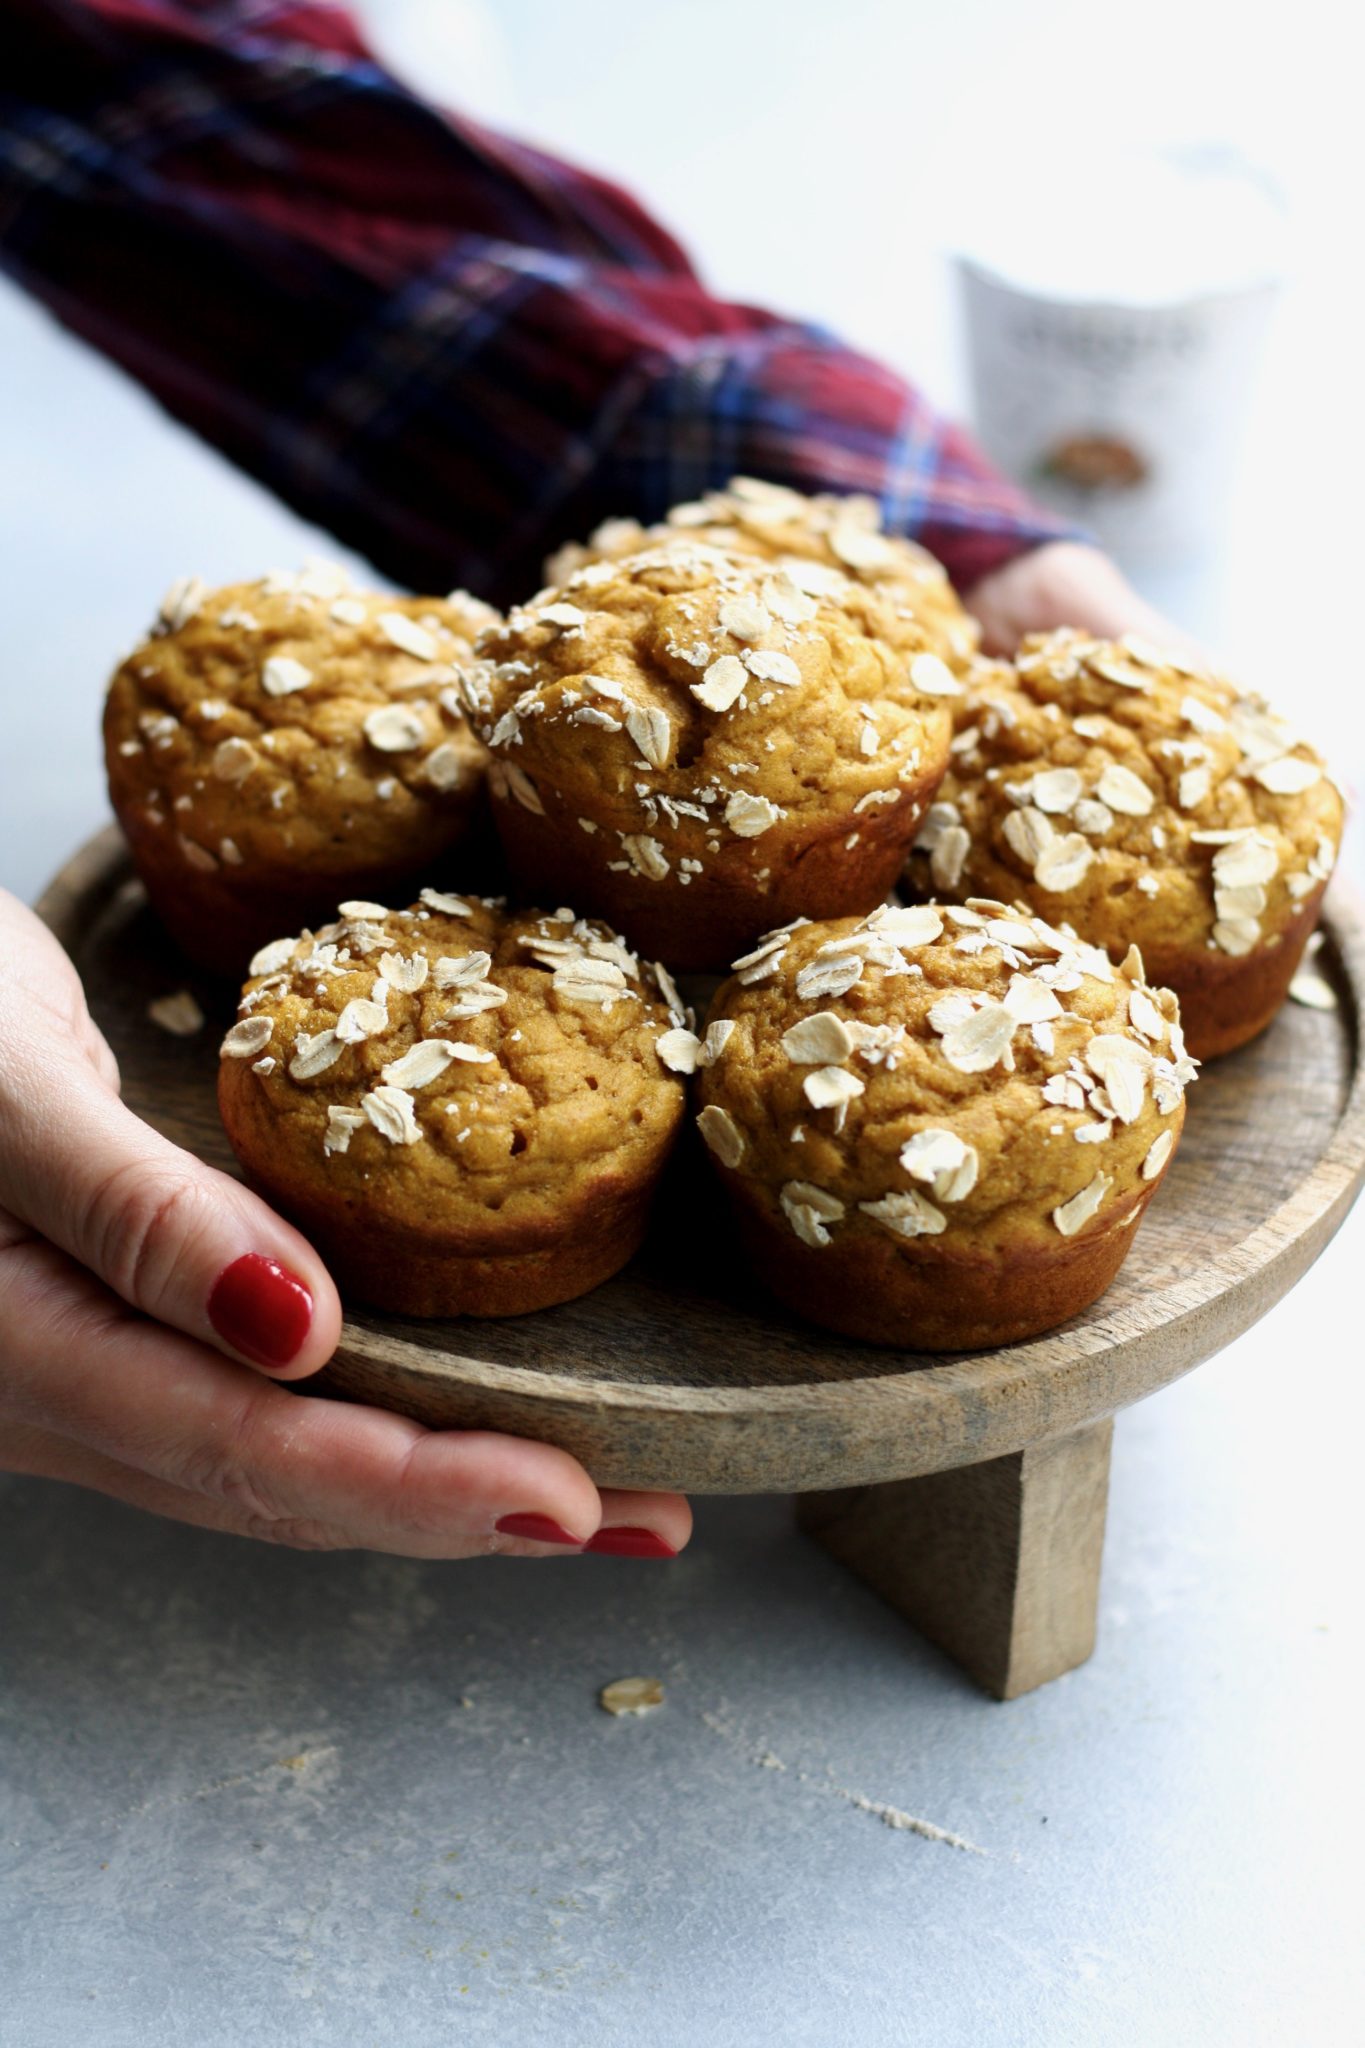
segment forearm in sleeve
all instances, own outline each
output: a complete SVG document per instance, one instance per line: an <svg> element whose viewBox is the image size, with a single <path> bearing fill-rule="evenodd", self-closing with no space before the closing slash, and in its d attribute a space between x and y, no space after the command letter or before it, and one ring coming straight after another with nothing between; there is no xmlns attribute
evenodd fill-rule
<svg viewBox="0 0 1365 2048"><path fill-rule="evenodd" d="M673 239L616 186L426 104L374 61L349 17L334 7L191 6L183 0L18 0L0 103L0 264L64 323L136 377L169 411L305 515L362 552L394 580L434 590L459 581L502 600L535 586L546 549L614 512L654 519L670 504L746 470L803 488L872 492L892 527L925 541L963 587L1024 549L1064 532L1009 485L903 379L817 328L710 297Z"/></svg>

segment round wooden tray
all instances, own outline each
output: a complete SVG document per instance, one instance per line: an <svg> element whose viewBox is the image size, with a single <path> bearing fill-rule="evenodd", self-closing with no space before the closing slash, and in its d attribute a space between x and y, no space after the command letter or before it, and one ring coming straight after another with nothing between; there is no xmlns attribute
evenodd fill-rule
<svg viewBox="0 0 1365 2048"><path fill-rule="evenodd" d="M584 1300L509 1321L425 1322L352 1309L325 1387L442 1425L487 1427L548 1440L574 1453L601 1484L696 1491L800 1491L891 1481L981 1462L1072 1433L1166 1384L1227 1344L1287 1293L1339 1227L1365 1175L1365 1085L1360 1062L1360 1018L1365 989L1365 922L1339 890L1330 897L1318 966L1338 996L1332 1012L1290 1005L1260 1040L1207 1070L1194 1089L1179 1155L1114 1286L1089 1312L1043 1338L1002 1350L934 1357L880 1350L805 1327L764 1295L738 1266L721 1207L686 1152L671 1175L648 1247L622 1275ZM38 908L79 966L94 1014L120 1061L126 1101L149 1122L217 1167L237 1170L217 1118L214 1083L219 1035L232 1018L234 993L186 968L150 913L114 829L83 847L52 884ZM196 992L209 1022L194 1039L174 1039L147 1021L148 1002L183 986Z"/></svg>

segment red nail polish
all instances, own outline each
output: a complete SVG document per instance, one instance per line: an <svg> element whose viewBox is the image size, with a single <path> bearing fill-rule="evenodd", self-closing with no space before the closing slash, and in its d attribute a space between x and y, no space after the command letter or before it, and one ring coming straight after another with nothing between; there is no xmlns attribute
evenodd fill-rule
<svg viewBox="0 0 1365 2048"><path fill-rule="evenodd" d="M307 1337L313 1310L312 1296L302 1282L272 1258L251 1253L237 1258L218 1275L207 1303L207 1313L216 1333L235 1349L265 1367L281 1368L293 1360Z"/></svg>
<svg viewBox="0 0 1365 2048"><path fill-rule="evenodd" d="M644 1558L671 1559L678 1555L677 1551L655 1532L646 1527L622 1526L600 1528L584 1547L589 1551L604 1554Z"/></svg>
<svg viewBox="0 0 1365 2048"><path fill-rule="evenodd" d="M503 1516L495 1525L497 1532L534 1541L582 1548L582 1540L572 1535L552 1518L536 1512L518 1512Z"/></svg>

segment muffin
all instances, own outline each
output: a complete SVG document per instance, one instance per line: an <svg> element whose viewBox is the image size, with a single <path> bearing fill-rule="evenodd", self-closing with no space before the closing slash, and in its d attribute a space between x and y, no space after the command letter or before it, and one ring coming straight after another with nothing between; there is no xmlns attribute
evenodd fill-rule
<svg viewBox="0 0 1365 2048"><path fill-rule="evenodd" d="M684 1083L663 1057L687 1021L667 973L650 971L604 926L575 918L572 911L507 913L499 901L425 891L418 905L398 912L362 902L343 903L338 922L266 946L257 956L220 1060L219 1101L224 1127L245 1170L310 1235L348 1294L380 1307L418 1316L511 1316L577 1297L619 1270L642 1240L650 1198L684 1113Z"/></svg>
<svg viewBox="0 0 1365 2048"><path fill-rule="evenodd" d="M707 492L700 500L673 507L665 522L647 528L633 519L615 518L601 524L585 544L567 543L546 564L546 582L559 585L587 563L631 555L651 546L700 540L741 556L756 556L786 569L800 588L822 596L846 578L874 587L890 608L888 636L894 646L904 637L912 652L926 645L959 670L968 663L979 644L979 626L959 602L942 564L928 551L907 538L883 534L878 501L866 495L811 495L748 477L734 477L726 489Z"/></svg>
<svg viewBox="0 0 1365 2048"><path fill-rule="evenodd" d="M466 705L492 753L488 779L493 811L513 875L528 896L548 873L573 901L616 924L644 952L682 968L721 967L762 931L797 914L832 915L870 910L892 884L945 767L951 724L947 701L961 686L937 654L891 647L882 636L887 609L875 592L845 582L837 596L811 597L784 571L694 542L586 566L479 636L480 667L465 672Z"/></svg>
<svg viewBox="0 0 1365 2048"><path fill-rule="evenodd" d="M1261 1032L1278 1010L1313 927L1343 832L1343 804L1320 759L1263 700L1196 666L1130 638L1114 644L1066 631L1026 639L1015 664L981 664L955 707L951 766L917 841L906 876L914 894L959 900L985 893L1060 919L1116 957L1136 943L1154 980L1177 991L1189 1047L1202 1060L1227 1052Z"/></svg>
<svg viewBox="0 0 1365 2048"><path fill-rule="evenodd" d="M122 663L110 686L103 728L111 799L152 902L182 949L207 967L239 976L252 952L272 934L326 915L342 895L413 894L420 881L437 879L452 849L468 843L486 817L482 747L471 731L454 688L454 664L469 658L472 637L497 615L464 592L443 600L356 593L340 571L319 567L211 592L189 580L169 592L152 636Z"/></svg>
<svg viewBox="0 0 1365 2048"><path fill-rule="evenodd" d="M767 936L716 994L698 1067L701 1134L730 1197L742 1240L760 1278L801 1316L858 1338L929 1352L1011 1344L1065 1321L1094 1301L1112 1281L1175 1150L1183 1119L1183 1090L1196 1071L1184 1048L1175 997L1148 984L1135 949L1123 963L1022 911L980 899L963 906L883 906L864 919L798 924Z"/></svg>

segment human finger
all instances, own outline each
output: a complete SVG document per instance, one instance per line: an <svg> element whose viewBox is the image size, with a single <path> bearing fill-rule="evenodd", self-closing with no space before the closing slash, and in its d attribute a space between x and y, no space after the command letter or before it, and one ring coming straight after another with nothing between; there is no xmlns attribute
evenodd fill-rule
<svg viewBox="0 0 1365 2048"><path fill-rule="evenodd" d="M2 1366L12 1425L61 1437L86 1454L51 1475L89 1483L100 1459L142 1476L120 1482L119 1497L246 1534L309 1547L353 1546L420 1556L461 1556L490 1551L539 1554L585 1547L601 1525L604 1503L581 1464L556 1447L487 1431L431 1431L410 1420L350 1403L302 1398L164 1327L140 1321L51 1247L31 1241L0 1252L0 1329L10 1333ZM691 1515L676 1495L617 1496L632 1525L671 1552L685 1542ZM192 1515L180 1494L208 1504Z"/></svg>
<svg viewBox="0 0 1365 2048"><path fill-rule="evenodd" d="M1024 635L1069 625L1103 638L1116 638L1133 631L1162 645L1196 651L1190 637L1141 597L1114 562L1098 549L1081 543L1057 542L1027 551L981 580L966 594L965 602L981 623L984 651L996 655L1011 655Z"/></svg>
<svg viewBox="0 0 1365 2048"><path fill-rule="evenodd" d="M231 1356L291 1379L319 1370L335 1348L341 1324L340 1304L327 1268L307 1240L242 1184L176 1147L130 1112L110 1087L96 1047L89 1056L44 1032L40 1012L22 1003L0 1009L0 1104L5 1140L0 1155L0 1205L94 1273L129 1306Z"/></svg>
<svg viewBox="0 0 1365 2048"><path fill-rule="evenodd" d="M629 1557L665 1559L677 1555L690 1538L693 1524L692 1510L684 1495L605 1489L601 1493L601 1525L585 1547L591 1552Z"/></svg>
<svg viewBox="0 0 1365 2048"><path fill-rule="evenodd" d="M51 1247L30 1239L0 1252L0 1370L8 1428L45 1431L90 1457L68 1454L69 1475L81 1482L101 1459L142 1476L124 1483L123 1497L192 1495L208 1504L210 1525L308 1547L350 1545L415 1555L452 1556L525 1545L531 1538L497 1527L506 1518L539 1517L533 1526L562 1533L556 1548L582 1545L601 1520L597 1490L574 1459L551 1447L483 1432L433 1432L401 1417L347 1403L303 1398L168 1328L141 1320Z"/></svg>

